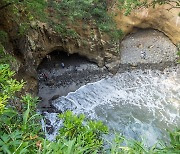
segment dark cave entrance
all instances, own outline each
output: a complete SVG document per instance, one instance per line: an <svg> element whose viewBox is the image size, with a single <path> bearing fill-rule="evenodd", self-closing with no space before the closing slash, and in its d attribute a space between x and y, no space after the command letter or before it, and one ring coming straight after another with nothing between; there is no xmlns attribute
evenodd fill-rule
<svg viewBox="0 0 180 154"><path fill-rule="evenodd" d="M99 68L96 64L90 61L86 58L77 54L69 54L66 52L59 50L55 50L46 56L42 61L39 66L37 70L38 74L38 78L39 82L38 87L38 95L41 99L42 100L39 105L40 108L51 108L51 102L61 96L65 96L70 92L72 92L76 90L81 87L81 86L93 81L97 81L99 77L99 74L104 74L104 71L107 72L107 70L103 68Z"/></svg>
<svg viewBox="0 0 180 154"><path fill-rule="evenodd" d="M61 68L62 67L62 63L64 64L64 68L67 68L71 66L79 66L80 64L87 63L91 63L88 59L82 56L78 56L80 55L76 53L74 54L70 54L64 51L58 50L56 50L52 52L45 57L42 61L38 68L38 70L40 70L46 68L47 70L51 70L53 68L59 68L57 67Z"/></svg>

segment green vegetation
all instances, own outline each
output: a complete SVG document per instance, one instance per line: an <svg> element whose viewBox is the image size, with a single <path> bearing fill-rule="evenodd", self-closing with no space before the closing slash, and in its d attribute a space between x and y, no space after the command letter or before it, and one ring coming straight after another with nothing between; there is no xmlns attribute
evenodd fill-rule
<svg viewBox="0 0 180 154"><path fill-rule="evenodd" d="M13 57L6 53L4 48L8 39L8 35L5 31L0 31L0 153L11 154L29 153L34 154L38 153L49 154L61 154L104 153L116 154L121 153L128 154L143 153L179 153L180 149L180 130L170 133L170 143L168 144L160 142L161 148L156 145L148 149L141 141L129 140L122 136L117 136L114 140L114 142L109 144L109 149L104 149L105 142L102 136L108 133L108 129L102 122L89 120L83 115L75 115L68 111L58 116L63 120L63 127L61 128L57 137L54 142L46 140L40 124L40 119L42 118L36 111L36 105L39 99L30 95L31 94L22 95L21 91L25 83L24 81L18 81L14 78L15 72L10 69L10 64L14 59ZM18 31L18 35L24 35L28 28L33 25L31 23L39 20L49 22L50 25L63 36L78 37L78 34L72 29L68 27L72 23L80 21L83 22L82 26L86 27L89 23L93 24L99 28L100 32L105 32L114 39L119 39L122 34L121 30L117 30L115 23L113 21L113 14L108 13L108 6L109 4L107 0L75 0L48 1L48 3L44 0L2 0L0 3L0 10L7 8L15 15L10 18L19 24ZM169 1L155 0L151 3L139 2L139 0L119 0L119 7L126 9L127 16L133 8L144 6L154 6L157 4L164 4L164 2L169 3ZM180 6L179 1L175 1L176 7Z"/></svg>
<svg viewBox="0 0 180 154"><path fill-rule="evenodd" d="M15 153L34 153L37 149L36 144L41 138L36 135L41 135L39 122L38 120L39 116L36 114L34 106L37 99L33 98L29 95L25 95L27 96L22 97L21 102L22 100L23 104L18 103L16 108L11 106L8 106L0 116L0 153L6 153L10 154Z"/></svg>
<svg viewBox="0 0 180 154"><path fill-rule="evenodd" d="M108 132L108 128L107 127L103 125L103 123L99 121L85 120L85 116L81 114L80 116L73 115L71 111L68 111L63 114L58 116L65 121L62 129L60 129L60 133L59 136L63 136L64 137L68 140L75 140L75 144L78 144L79 141L81 141L81 148L82 146L85 150L84 152L92 153L96 151L97 153L102 147L103 143L102 134L106 134ZM86 124L83 124L84 123Z"/></svg>
<svg viewBox="0 0 180 154"><path fill-rule="evenodd" d="M16 72L10 71L9 66L4 64L5 65L0 65L0 84L1 82L0 87L0 113L2 113L4 111L5 107L9 100L13 98L16 92L20 91L23 86L24 82L23 81L19 82L17 80L13 79L12 78L15 73Z"/></svg>
<svg viewBox="0 0 180 154"><path fill-rule="evenodd" d="M75 0L77 1L71 0L62 0L61 2L53 1L54 2L49 2L49 8L55 16L53 14L52 16L59 20L61 24L55 24L55 28L57 29L57 27L61 27L59 32L62 33L65 25L65 27L69 24L76 22L77 23L82 20L84 26L85 26L90 23L96 25L102 33L103 32L104 32L110 35L113 39L117 39L121 37L122 37L122 32L121 30L117 30L116 25L113 20L113 14L108 13L108 5L107 0L85 0L87 1L81 0ZM52 27L54 23L52 21Z"/></svg>
<svg viewBox="0 0 180 154"><path fill-rule="evenodd" d="M44 22L45 20L46 22L46 12L45 10L47 6L47 4L45 0L2 0L0 3L0 10L2 10L8 8L8 10L11 16L9 16L10 19L17 23L18 29L19 29L18 33L21 35L25 34L25 33L31 25L31 22L39 20ZM7 11L6 9L5 11Z"/></svg>
<svg viewBox="0 0 180 154"><path fill-rule="evenodd" d="M0 10L7 8L15 15L11 17L19 26L19 34L22 35L27 31L30 26L32 26L32 22L42 21L48 23L53 29L64 37L68 36L73 38L78 37L78 35L73 27L74 23L78 23L79 27L81 22L83 27L89 24L92 24L97 27L100 31L109 35L111 39L116 40L120 39L123 35L122 31L118 29L113 19L115 15L109 11L110 6L115 3L122 9L126 10L124 15L128 15L134 9L140 7L149 7L153 6L154 8L157 4L159 5L168 4L172 7L169 8L180 8L180 2L171 0L154 0L150 2L146 0L140 1L142 0L116 0L112 1L106 0L66 0L56 1L46 0L48 1L42 0L2 0L0 3ZM174 4L173 7L170 3ZM71 29L70 27L71 24Z"/></svg>
<svg viewBox="0 0 180 154"><path fill-rule="evenodd" d="M0 89L0 153L14 154L27 153L41 153L46 154L51 153L56 154L63 153L61 154L103 153L107 153L116 154L121 153L128 154L142 153L140 154L149 153L178 153L180 149L180 131L176 131L170 134L171 141L169 145L167 145L162 142L161 144L161 148L155 145L149 149L141 142L133 140L129 140L121 136L117 136L114 140L114 142L109 144L109 149L103 149L105 142L101 135L108 133L108 129L102 122L98 121L87 120L83 114L76 116L70 110L58 116L63 120L63 127L59 131L59 133L55 141L49 141L44 138L44 134L41 129L40 122L40 118L43 118L38 114L36 112L36 106L38 99L31 96L32 95L27 94L24 96L17 97L15 93L19 92L22 87L23 87L24 83L23 81L20 82L12 78L15 72L12 72L7 64L0 64L0 80L1 84Z"/></svg>
<svg viewBox="0 0 180 154"><path fill-rule="evenodd" d="M144 0L118 0L119 3L118 4L120 9L122 9L126 10L125 13L125 15L129 15L133 9L134 9L142 7L151 7L155 8L156 5L161 5L168 4L170 6L168 10L170 10L174 8L180 8L180 1L178 0L154 0L150 1ZM180 13L179 14L180 16Z"/></svg>
<svg viewBox="0 0 180 154"><path fill-rule="evenodd" d="M0 84L1 82L0 89L0 153L25 153L30 146L35 144L34 143L35 139L34 140L30 139L34 137L37 138L35 136L40 133L40 127L38 122L37 124L37 119L35 109L35 103L37 100L37 98L33 98L29 95L23 96L20 98L16 96L17 92L19 92L22 88L24 84L23 80L20 82L15 79L13 79L13 77L15 73L11 71L9 65L5 64L0 64ZM38 127L35 126L38 125Z"/></svg>
<svg viewBox="0 0 180 154"><path fill-rule="evenodd" d="M25 96L17 95L21 97L17 97L15 94L23 87L24 83L23 81L20 82L12 78L14 74L10 69L9 65L5 64L0 64L0 80L1 84L0 89L0 153L11 154L29 153L36 154L34 153L45 154L60 154L58 153L67 154L100 153L123 154L139 154L150 153L154 154L167 153L167 154L172 153L177 154L180 150L180 130L170 133L170 144L166 144L160 141L161 149L156 145L150 148L146 147L143 142L132 140L127 139L122 136L116 136L113 143L109 143L109 148L104 149L105 140L101 136L108 133L108 129L102 122L98 121L94 121L86 119L84 115L74 115L70 110L64 113L59 115L59 118L63 120L63 127L59 131L59 133L55 141L49 141L44 138L44 134L41 129L40 122L41 116L36 113L36 106L38 99L31 96L32 95L26 94Z"/></svg>
<svg viewBox="0 0 180 154"><path fill-rule="evenodd" d="M78 115L80 116L73 115L71 111L68 111L63 114L60 114L59 117L64 120L63 126L60 130L55 142L44 141L46 142L44 143L43 144L43 149L44 153L60 153L67 154L65 153L72 154L93 153L97 153L102 150L103 146L103 143L102 134L106 134L108 131L107 127L102 124L104 123L96 121L86 120L84 115Z"/></svg>
<svg viewBox="0 0 180 154"><path fill-rule="evenodd" d="M131 139L128 139L122 136L116 136L113 143L112 144L110 151L111 151L111 154L178 154L180 150L180 130L176 130L175 132L171 132L169 133L170 137L170 144L167 145L165 142L161 141L160 141L151 147L147 147L143 142L144 141L139 141Z"/></svg>
<svg viewBox="0 0 180 154"><path fill-rule="evenodd" d="M82 21L85 25L91 22L98 27L100 31L108 33L112 38L117 39L122 36L122 31L117 29L112 17L112 14L108 14L108 5L106 0L76 0L78 1L70 0L55 1L35 0L28 0L24 1L14 0L4 0L0 3L1 9L8 7L10 11L14 14L13 19L19 26L19 34L21 35L25 33L31 25L31 21L37 21L37 20L49 23L49 24L55 31L59 32L63 36L79 37L78 36L74 29L68 27L73 22Z"/></svg>

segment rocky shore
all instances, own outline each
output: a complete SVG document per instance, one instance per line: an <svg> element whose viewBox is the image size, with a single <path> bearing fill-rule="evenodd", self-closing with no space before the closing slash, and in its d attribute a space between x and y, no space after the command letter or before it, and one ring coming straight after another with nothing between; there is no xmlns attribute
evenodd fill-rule
<svg viewBox="0 0 180 154"><path fill-rule="evenodd" d="M95 82L110 75L106 67L99 68L97 65L89 61L85 58L77 55L69 55L65 53L60 52L60 56L58 51L56 52L51 54L51 60L47 59L47 58L43 61L38 70L39 82L39 91L38 95L42 100L40 104L39 105L40 108L51 108L51 101L61 96L66 96L68 93L76 90L82 86L86 84L91 82Z"/></svg>
<svg viewBox="0 0 180 154"><path fill-rule="evenodd" d="M73 92L82 86L88 83L99 81L100 79L112 76L113 74L105 67L100 68L96 64L89 61L87 59L76 54L70 55L64 52L60 51L55 51L43 60L38 69L39 87L39 91L38 95L41 99L39 106L42 110L50 112L56 112L51 103L51 102L61 96L66 96L69 92ZM136 69L155 69L162 70L165 68L175 66L176 64L177 54L176 56L177 51L176 46L162 33L155 30L149 29L147 30L139 30L131 34L124 39L121 44L121 63L118 67L118 72L130 71Z"/></svg>

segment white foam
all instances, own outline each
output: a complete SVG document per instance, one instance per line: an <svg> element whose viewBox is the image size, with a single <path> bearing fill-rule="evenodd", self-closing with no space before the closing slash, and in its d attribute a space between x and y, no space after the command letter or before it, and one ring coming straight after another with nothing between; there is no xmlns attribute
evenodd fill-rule
<svg viewBox="0 0 180 154"><path fill-rule="evenodd" d="M80 88L74 92L69 93L66 97L61 97L54 102L55 106L63 111L68 109L72 109L74 113L85 113L88 117L103 120L109 127L118 131L124 132L126 135L129 130L131 133L131 126L133 126L134 134L143 135L152 137L148 142L155 142L161 135L161 130L162 132L166 129L170 129L169 125L176 127L180 127L180 115L179 111L180 97L180 77L177 68L171 68L164 71L164 72L148 70L143 71L141 70L135 70L135 71L116 74L114 77L110 77L99 81L94 83L90 83ZM54 126L58 128L59 126L58 122L55 116L51 116L51 113L46 116L52 121ZM136 127L136 123L141 126L138 130ZM52 135L51 137L46 136L52 140ZM131 135L134 136L132 132Z"/></svg>

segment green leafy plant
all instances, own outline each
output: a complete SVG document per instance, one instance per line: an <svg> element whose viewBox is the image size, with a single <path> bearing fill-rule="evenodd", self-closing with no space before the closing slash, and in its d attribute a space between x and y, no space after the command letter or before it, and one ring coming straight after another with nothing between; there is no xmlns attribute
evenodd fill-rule
<svg viewBox="0 0 180 154"><path fill-rule="evenodd" d="M129 15L133 9L139 8L142 7L147 7L145 8L151 7L155 8L156 5L162 5L166 4L170 6L171 7L167 10L170 10L174 8L180 8L180 1L178 0L153 0L149 1L145 0L117 0L118 2L119 9L122 9L120 10L124 9L125 11L124 15L125 13L125 15Z"/></svg>
<svg viewBox="0 0 180 154"><path fill-rule="evenodd" d="M78 115L80 116L73 115L71 111L68 111L63 114L60 114L59 117L64 120L63 125L64 126L60 129L60 133L59 136L62 136L66 138L64 139L70 140L74 140L74 144L80 143L82 148L87 147L89 152L93 152L97 151L101 149L103 144L102 134L104 134L108 133L108 128L102 122L98 121L96 121L86 120L84 115Z"/></svg>
<svg viewBox="0 0 180 154"><path fill-rule="evenodd" d="M34 103L36 103L37 99L35 99L28 94L28 95L24 96L22 100L24 104L21 112L15 111L17 110L12 107L8 107L0 116L0 152L7 153L35 153L37 152L39 148L36 143L41 141L41 136L40 138L41 133L41 129L39 121L40 116L35 112Z"/></svg>
<svg viewBox="0 0 180 154"><path fill-rule="evenodd" d="M173 132L169 132L170 140L170 144L168 144L161 140L154 145L150 147L147 147L144 143L144 141L139 141L132 139L127 139L127 138L120 135L116 135L113 142L112 141L110 149L106 150L109 151L106 153L117 154L178 154L180 150L180 130L177 130Z"/></svg>
<svg viewBox="0 0 180 154"><path fill-rule="evenodd" d="M9 65L5 64L0 64L0 114L2 114L5 108L5 107L9 100L13 98L16 92L20 91L24 84L23 80L22 82L21 80L20 82L15 79L11 78L15 75L15 72L11 71Z"/></svg>
<svg viewBox="0 0 180 154"><path fill-rule="evenodd" d="M23 35L26 34L26 33L31 26L31 22L39 20L40 21L45 22L47 18L46 11L45 9L47 8L47 1L43 0L2 0L0 3L0 10L2 10L6 8L8 11L11 15L9 15L9 19L13 20L17 25L16 26L18 27L19 31L18 30L19 35Z"/></svg>
<svg viewBox="0 0 180 154"><path fill-rule="evenodd" d="M55 1L50 1L48 5L51 18L50 17L51 21L50 25L61 34L64 36L65 33L68 36L73 36L77 37L79 35L72 35L75 33L72 33L73 29L68 28L72 23L77 22L77 23L81 21L85 25L90 23L96 25L99 30L108 34L111 38L115 40L120 39L123 35L122 36L122 31L118 30L115 23L113 19L113 15L108 12L108 4L106 0L85 0L87 1L81 0L75 0L77 1L71 0L63 0L59 2ZM57 25L57 20L52 20L53 18L58 19L58 23Z"/></svg>
<svg viewBox="0 0 180 154"><path fill-rule="evenodd" d="M160 153L168 153L166 154L171 153L176 154L176 153L178 154L180 150L180 129L178 129L172 132L169 132L170 139L170 143L168 144L162 142L162 146L163 148L157 151Z"/></svg>
<svg viewBox="0 0 180 154"><path fill-rule="evenodd" d="M41 128L39 124L39 118L38 120L39 115L37 115L35 109L35 105L37 101L37 98L33 98L28 94L22 97L22 100L18 102L18 106L22 106L22 107L21 111L18 111L17 107L13 105L13 101L16 101L21 99L16 96L16 93L20 91L25 83L21 80L20 82L12 78L15 74L15 72L10 70L10 66L6 64L0 64L0 153L24 153L28 151L35 151L39 148L37 148L35 143L32 143L38 139L37 134L40 135L40 130ZM20 103L23 102L23 104Z"/></svg>

